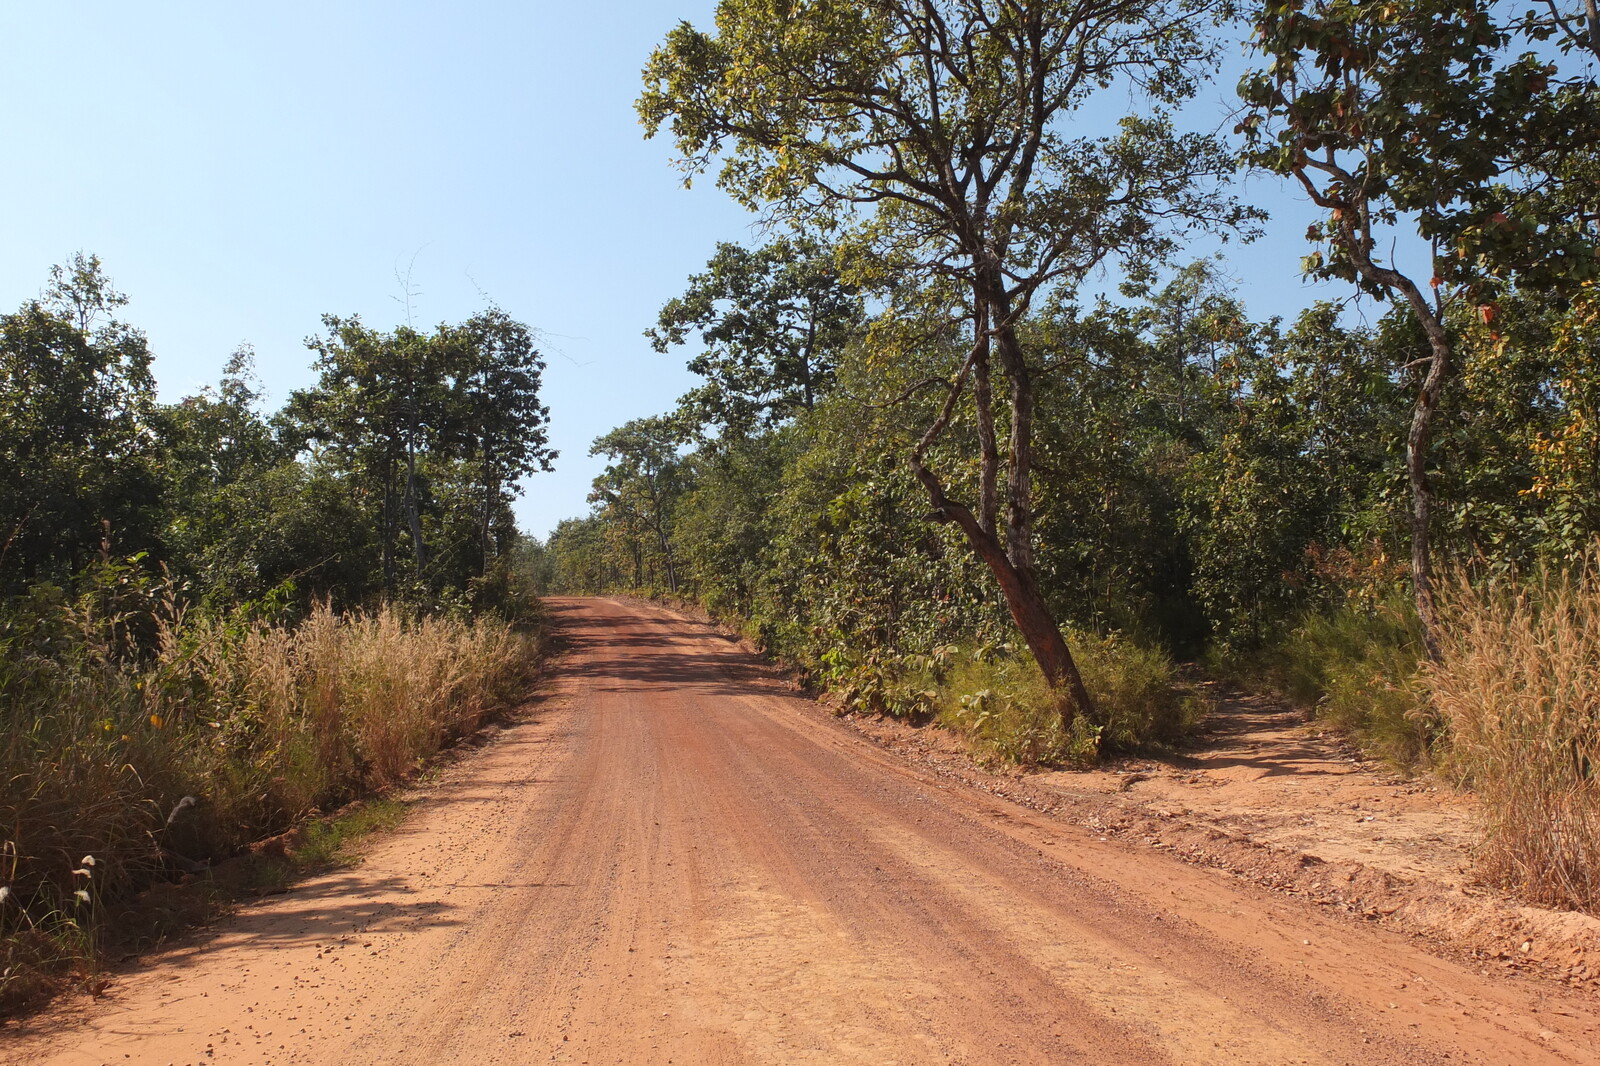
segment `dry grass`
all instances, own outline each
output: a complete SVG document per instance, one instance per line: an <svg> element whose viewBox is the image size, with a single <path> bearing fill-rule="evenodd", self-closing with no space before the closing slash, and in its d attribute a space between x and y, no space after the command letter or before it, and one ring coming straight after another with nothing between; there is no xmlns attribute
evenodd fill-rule
<svg viewBox="0 0 1600 1066"><path fill-rule="evenodd" d="M1467 781L1480 795L1486 825L1479 861L1483 875L1537 904L1600 911L1600 572L1592 558L1576 572L1546 572L1522 584L1503 579L1474 586L1460 578L1449 590L1442 663L1424 667L1422 677L1433 707L1452 737L1448 767Z"/></svg>
<svg viewBox="0 0 1600 1066"><path fill-rule="evenodd" d="M165 610L145 620L149 647L133 656L113 638L129 627L56 604L0 627L0 937L0 1008L53 959L91 960L102 930L94 918L101 900L125 899L144 885L235 852L251 841L279 832L308 814L400 781L448 742L521 696L538 664L539 640L494 621L412 619L393 609L339 616L323 607L294 629ZM98 860L87 877L80 873L86 854Z"/></svg>

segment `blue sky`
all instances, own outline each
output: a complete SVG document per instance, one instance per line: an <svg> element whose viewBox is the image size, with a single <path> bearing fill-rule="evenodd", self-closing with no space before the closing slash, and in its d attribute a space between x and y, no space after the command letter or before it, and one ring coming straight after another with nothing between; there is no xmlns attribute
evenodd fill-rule
<svg viewBox="0 0 1600 1066"><path fill-rule="evenodd" d="M647 53L679 19L710 24L711 0L579 4L550 2L149 4L0 0L0 306L9 310L40 291L50 265L81 249L101 256L112 279L133 299L124 317L149 333L163 399L175 399L215 380L229 352L250 342L274 405L313 379L303 341L325 312L356 314L385 329L405 320L396 273L411 272L417 325L462 320L492 300L544 334L558 471L531 478L517 509L523 528L542 537L561 518L580 514L598 462L585 456L591 439L629 418L664 411L691 383L682 355L657 356L640 334L723 240L751 241L753 220L705 180L684 191L665 140L645 142L632 108ZM1248 194L1278 214L1272 237L1229 260L1254 314L1290 314L1314 295L1297 280L1306 215L1290 192L1259 178ZM1228 84L1196 111L1224 120Z"/></svg>

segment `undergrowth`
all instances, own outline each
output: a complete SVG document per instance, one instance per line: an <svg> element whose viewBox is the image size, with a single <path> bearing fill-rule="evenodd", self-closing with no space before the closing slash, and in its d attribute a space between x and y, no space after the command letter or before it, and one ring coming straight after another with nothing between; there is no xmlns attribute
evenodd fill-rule
<svg viewBox="0 0 1600 1066"><path fill-rule="evenodd" d="M945 677L938 701L939 722L966 735L980 759L1024 765L1043 764L1093 765L1104 754L1166 750L1189 734L1209 710L1208 702L1179 683L1173 661L1160 651L1136 644L1114 633L1105 637L1074 632L1068 640L1094 708L1092 715L1078 715L1063 724L1060 693L1050 687L1031 657L1014 654L1009 648L964 654Z"/></svg>
<svg viewBox="0 0 1600 1066"><path fill-rule="evenodd" d="M925 654L895 655L877 651L858 656L839 644L820 655L820 680L849 709L915 719L928 717L968 738L976 755L985 760L1023 765L1044 764L1092 765L1104 754L1168 748L1193 730L1210 705L1179 682L1171 658L1115 634L1104 637L1074 632L1068 639L1094 707L1092 714L1062 717L1062 694L1051 688L1028 653L1007 643L964 647L945 644Z"/></svg>
<svg viewBox="0 0 1600 1066"><path fill-rule="evenodd" d="M201 869L316 812L385 788L412 774L424 759L522 695L536 668L541 637L498 621L411 616L395 607L340 615L320 606L296 626L187 610L158 585L134 589L100 588L75 600L45 588L0 616L0 943L0 1008L32 992L42 973L68 965L92 971L97 947L108 934L106 915L142 889Z"/></svg>
<svg viewBox="0 0 1600 1066"><path fill-rule="evenodd" d="M379 798L359 805L348 812L335 817L313 821L306 828L294 849L293 858L296 865L312 869L343 864L352 861L366 838L375 833L394 829L404 821L408 808L404 802L387 798Z"/></svg>
<svg viewBox="0 0 1600 1066"><path fill-rule="evenodd" d="M1351 738L1358 746L1402 769L1413 770L1429 762L1439 737L1435 719L1421 712L1425 698L1417 684L1417 672L1424 655L1419 625L1409 594L1393 593L1377 598L1352 597L1336 609L1307 615L1282 640L1250 656L1212 662L1215 672L1278 692L1290 701L1312 710L1317 719Z"/></svg>

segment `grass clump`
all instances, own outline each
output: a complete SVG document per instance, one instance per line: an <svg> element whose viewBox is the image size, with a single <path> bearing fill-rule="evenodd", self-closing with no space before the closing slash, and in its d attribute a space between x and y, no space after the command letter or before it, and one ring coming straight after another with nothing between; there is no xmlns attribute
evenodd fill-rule
<svg viewBox="0 0 1600 1066"><path fill-rule="evenodd" d="M317 820L309 824L294 851L294 861L302 867L315 868L347 864L355 859L364 840L375 833L394 829L404 821L408 811L407 804L396 800L380 798L363 803L351 810L330 818Z"/></svg>
<svg viewBox="0 0 1600 1066"><path fill-rule="evenodd" d="M1075 632L1069 642L1095 709L1093 716L1078 716L1063 724L1060 693L1050 687L1031 658L1011 654L1009 648L961 655L943 678L937 701L939 722L968 736L976 754L988 761L1024 765L1051 764L1091 766L1104 754L1168 748L1192 731L1209 708L1204 699L1183 689L1171 659L1159 651L1137 645L1116 634L1103 637Z"/></svg>
<svg viewBox="0 0 1600 1066"><path fill-rule="evenodd" d="M1100 732L1083 719L1075 720L1070 729L1062 727L1059 694L1050 687L1033 661L1012 656L987 656L980 653L969 655L953 667L939 696L938 722L966 736L974 754L984 761L1024 765L1060 762L1091 764L1098 755Z"/></svg>
<svg viewBox="0 0 1600 1066"><path fill-rule="evenodd" d="M1079 634L1070 642L1086 687L1095 705L1101 736L1100 747L1110 753L1168 749L1190 734L1211 709L1210 701L1182 684L1172 659L1161 650L1133 643L1117 633L1105 637Z"/></svg>
<svg viewBox="0 0 1600 1066"><path fill-rule="evenodd" d="M1434 711L1449 730L1451 745L1447 765L1480 795L1486 835L1478 859L1483 876L1539 904L1592 911L1600 910L1600 572L1593 557L1572 572L1545 571L1524 584L1504 578L1473 585L1461 578L1448 588L1445 598L1448 624L1440 628L1442 662L1423 667L1422 680Z"/></svg>

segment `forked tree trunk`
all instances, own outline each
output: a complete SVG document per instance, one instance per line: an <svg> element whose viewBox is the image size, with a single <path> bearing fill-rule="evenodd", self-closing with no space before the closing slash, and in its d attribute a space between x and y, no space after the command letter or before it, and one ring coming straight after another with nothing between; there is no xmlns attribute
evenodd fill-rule
<svg viewBox="0 0 1600 1066"><path fill-rule="evenodd" d="M983 270L973 288L974 345L948 390L941 413L927 429L911 455L912 469L930 497L933 520L956 523L997 581L1015 625L1051 688L1061 694L1061 723L1068 730L1078 716L1093 719L1094 707L1057 621L1040 590L1033 562L1031 481L1034 390L1025 355L1008 319L1009 306L999 271ZM981 447L980 514L949 497L938 475L926 463L926 454L950 423L969 377L975 374L974 401ZM988 375L991 351L996 355L1010 388L1010 435L1008 443L1004 542L997 533L997 485L999 460Z"/></svg>
<svg viewBox="0 0 1600 1066"><path fill-rule="evenodd" d="M987 387L974 386L981 433L985 440L981 493L985 515L980 519L969 507L950 498L941 481L926 463L926 452L948 426L968 376L976 370L986 374L989 347L987 330L979 329L972 352L948 392L942 412L924 434L911 456L913 472L929 495L933 520L956 523L995 578L1018 630L1050 686L1065 696L1061 710L1062 726L1069 729L1076 716L1092 717L1093 705L1058 624L1041 593L1032 564L1030 481L1032 389L1014 334L1008 334L1000 341L1002 363L1012 384L1013 419L1007 481L1006 542L1002 543L994 528L994 490L997 457ZM987 322L987 314L980 311L974 323Z"/></svg>

